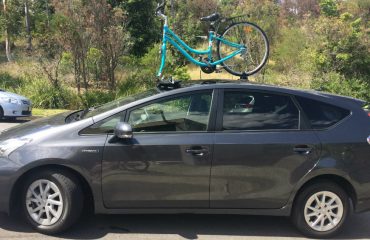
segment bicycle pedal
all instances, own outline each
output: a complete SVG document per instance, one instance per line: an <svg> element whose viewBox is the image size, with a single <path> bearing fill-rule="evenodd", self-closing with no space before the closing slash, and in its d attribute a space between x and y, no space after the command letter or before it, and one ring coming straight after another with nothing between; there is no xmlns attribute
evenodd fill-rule
<svg viewBox="0 0 370 240"><path fill-rule="evenodd" d="M222 73L222 70L221 69L217 69L216 68L215 73Z"/></svg>

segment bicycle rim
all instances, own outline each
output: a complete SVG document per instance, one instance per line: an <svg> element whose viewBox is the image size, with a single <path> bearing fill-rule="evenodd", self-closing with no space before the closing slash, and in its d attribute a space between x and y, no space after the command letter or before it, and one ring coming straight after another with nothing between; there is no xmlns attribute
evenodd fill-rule
<svg viewBox="0 0 370 240"><path fill-rule="evenodd" d="M252 23L244 22L240 22L232 25L226 29L221 37L228 41L244 45L246 47L246 51L222 63L225 69L230 73L237 76L241 76L244 75L249 76L254 74L260 70L266 63L268 58L269 52L269 45L267 37L265 33L256 25ZM218 40L218 46L217 50L219 59L221 59L229 55L237 50L237 49L226 44Z"/></svg>

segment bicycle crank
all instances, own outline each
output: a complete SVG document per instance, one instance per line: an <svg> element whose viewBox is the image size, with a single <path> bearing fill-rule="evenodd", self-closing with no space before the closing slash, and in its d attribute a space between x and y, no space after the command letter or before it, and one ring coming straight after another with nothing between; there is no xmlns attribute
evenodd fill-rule
<svg viewBox="0 0 370 240"><path fill-rule="evenodd" d="M213 66L209 64L208 59L208 58L204 59L202 62L207 64L209 66L202 66L200 67L203 72L207 74L210 74L216 71L216 66Z"/></svg>

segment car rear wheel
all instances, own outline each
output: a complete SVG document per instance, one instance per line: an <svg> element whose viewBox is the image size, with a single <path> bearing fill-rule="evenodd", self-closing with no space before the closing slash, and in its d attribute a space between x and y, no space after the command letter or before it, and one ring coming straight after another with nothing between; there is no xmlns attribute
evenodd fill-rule
<svg viewBox="0 0 370 240"><path fill-rule="evenodd" d="M67 172L61 172L49 170L45 171L37 172L31 175L25 182L22 197L23 212L28 222L38 231L47 234L54 234L59 233L71 226L79 217L81 213L83 202L83 194L81 190L78 186L78 180L72 175Z"/></svg>
<svg viewBox="0 0 370 240"><path fill-rule="evenodd" d="M294 205L292 215L292 220L296 227L304 234L309 237L318 238L329 238L339 233L349 213L350 202L347 193L335 183L327 182L318 182L309 186L302 191L297 198Z"/></svg>

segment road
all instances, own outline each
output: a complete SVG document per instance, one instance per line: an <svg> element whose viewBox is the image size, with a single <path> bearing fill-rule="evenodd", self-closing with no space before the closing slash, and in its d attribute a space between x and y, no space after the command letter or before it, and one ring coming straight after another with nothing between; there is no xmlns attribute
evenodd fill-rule
<svg viewBox="0 0 370 240"><path fill-rule="evenodd" d="M102 239L113 240L117 239L132 240L156 240L179 239L230 240L249 239L257 240L262 239L304 239L294 228L287 217L248 216L226 215L110 215L101 215L85 217L80 220L71 230L64 234L54 237L47 236L36 233L26 224L17 217L9 217L4 214L0 214L0 238L5 240L12 239L42 240L53 239ZM353 215L348 221L342 233L335 239L370 239L370 213ZM25 121L9 122L3 122L0 122L0 131L24 122Z"/></svg>

